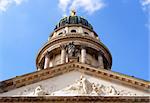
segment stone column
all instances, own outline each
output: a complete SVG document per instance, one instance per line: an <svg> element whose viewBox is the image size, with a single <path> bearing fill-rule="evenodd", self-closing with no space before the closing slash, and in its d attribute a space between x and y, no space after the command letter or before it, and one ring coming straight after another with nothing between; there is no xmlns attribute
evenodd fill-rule
<svg viewBox="0 0 150 103"><path fill-rule="evenodd" d="M53 67L53 61L51 60L49 64L49 67Z"/></svg>
<svg viewBox="0 0 150 103"><path fill-rule="evenodd" d="M49 67L49 64L50 60L48 52L45 54L45 58L44 69L45 69Z"/></svg>
<svg viewBox="0 0 150 103"><path fill-rule="evenodd" d="M66 63L70 62L69 61L69 58L67 53L66 58Z"/></svg>
<svg viewBox="0 0 150 103"><path fill-rule="evenodd" d="M60 46L61 50L61 64L65 63L66 61L66 49L65 51L66 46L64 45L62 45Z"/></svg>
<svg viewBox="0 0 150 103"><path fill-rule="evenodd" d="M86 50L85 46L81 46L81 63L85 63L86 59Z"/></svg>
<svg viewBox="0 0 150 103"><path fill-rule="evenodd" d="M103 56L101 55L104 54L100 51L99 50L98 59L99 67L102 68L104 68L103 60Z"/></svg>

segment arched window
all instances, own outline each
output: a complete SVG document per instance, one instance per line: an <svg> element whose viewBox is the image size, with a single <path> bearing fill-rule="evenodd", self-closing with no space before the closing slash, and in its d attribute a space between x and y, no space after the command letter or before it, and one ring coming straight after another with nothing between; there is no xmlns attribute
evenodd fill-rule
<svg viewBox="0 0 150 103"><path fill-rule="evenodd" d="M71 33L76 33L76 30L72 29L74 30L71 30Z"/></svg>
<svg viewBox="0 0 150 103"><path fill-rule="evenodd" d="M64 33L60 32L58 35L62 35Z"/></svg>
<svg viewBox="0 0 150 103"><path fill-rule="evenodd" d="M66 33L66 30L64 30L64 33Z"/></svg>
<svg viewBox="0 0 150 103"><path fill-rule="evenodd" d="M88 35L90 35L86 32L83 33Z"/></svg>

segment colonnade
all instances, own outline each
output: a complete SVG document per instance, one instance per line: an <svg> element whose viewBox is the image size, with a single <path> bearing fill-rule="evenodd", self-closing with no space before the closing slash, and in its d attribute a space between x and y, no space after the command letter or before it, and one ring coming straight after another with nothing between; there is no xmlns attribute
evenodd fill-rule
<svg viewBox="0 0 150 103"><path fill-rule="evenodd" d="M60 48L61 48L60 63L62 64L66 63L67 54L66 50L66 46L65 45L61 45ZM81 46L81 50L80 55L81 53L80 58L80 62L82 63L86 63L87 52L86 54L87 51L85 46ZM49 53L46 53L45 56L44 69L49 68L47 67L51 67L49 66L50 64L50 58ZM98 54L98 65L100 68L104 68L103 59L102 54L100 51Z"/></svg>

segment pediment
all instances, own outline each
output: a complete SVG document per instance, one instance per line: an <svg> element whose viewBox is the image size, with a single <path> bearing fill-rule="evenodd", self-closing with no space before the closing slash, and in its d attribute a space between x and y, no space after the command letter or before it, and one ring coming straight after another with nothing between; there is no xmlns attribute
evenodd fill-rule
<svg viewBox="0 0 150 103"><path fill-rule="evenodd" d="M131 95L133 96L137 95L138 96L149 95L148 87L146 90L144 87L142 88L132 83L128 83L127 81L119 81L119 79L117 79L111 78L115 76L119 78L124 78L124 80L129 79L127 80L132 80L137 81L141 83L145 83L146 86L148 83L141 80L142 81L133 78L125 77L124 75L120 75L107 70L99 69L80 64L70 63L68 66L68 64L53 68L33 73L27 74L29 75L24 75L23 78L28 77L31 75L35 76L36 75L40 75L38 79L34 79L36 80L36 82L33 80L29 85L27 80L27 84L18 88L15 88L6 92L1 93L0 96L18 95L27 96L49 95L54 96L66 96L64 95L71 96L75 96L82 95L87 96L91 95L108 96L127 96ZM47 73L46 75L42 75L40 74L45 74L43 73Z"/></svg>
<svg viewBox="0 0 150 103"><path fill-rule="evenodd" d="M139 90L131 87L125 86L121 84L116 83L112 81L108 81L104 79L100 78L93 77L89 75L84 74L78 71L72 71L55 77L32 84L16 89L1 94L1 96L13 95L18 96L39 96L43 95L58 96L129 96L148 95L148 93L144 91Z"/></svg>

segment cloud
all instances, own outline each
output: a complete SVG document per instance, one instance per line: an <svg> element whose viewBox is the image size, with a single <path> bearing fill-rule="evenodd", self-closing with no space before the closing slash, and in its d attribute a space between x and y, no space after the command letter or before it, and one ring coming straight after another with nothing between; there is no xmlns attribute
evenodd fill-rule
<svg viewBox="0 0 150 103"><path fill-rule="evenodd" d="M82 9L89 14L91 14L98 10L102 9L105 5L103 1L101 0L59 0L59 4L58 5L61 10L62 10L65 15L66 15L66 12L70 11L72 9L77 9L75 10Z"/></svg>
<svg viewBox="0 0 150 103"><path fill-rule="evenodd" d="M13 4L19 5L24 1L22 0L0 0L0 11L5 12L9 7L10 6Z"/></svg>
<svg viewBox="0 0 150 103"><path fill-rule="evenodd" d="M142 5L145 6L150 5L150 0L141 0Z"/></svg>
<svg viewBox="0 0 150 103"><path fill-rule="evenodd" d="M14 0L14 2L18 5L19 5L24 1L22 0Z"/></svg>
<svg viewBox="0 0 150 103"><path fill-rule="evenodd" d="M143 10L147 12L148 14L148 23L146 25L148 28L150 33L150 0L140 0L140 2L143 8Z"/></svg>
<svg viewBox="0 0 150 103"><path fill-rule="evenodd" d="M150 14L150 0L140 0L140 2L144 10L148 11Z"/></svg>
<svg viewBox="0 0 150 103"><path fill-rule="evenodd" d="M57 5L63 10L61 11L66 12L66 10L68 6L71 1L72 0L59 0L59 4Z"/></svg>

